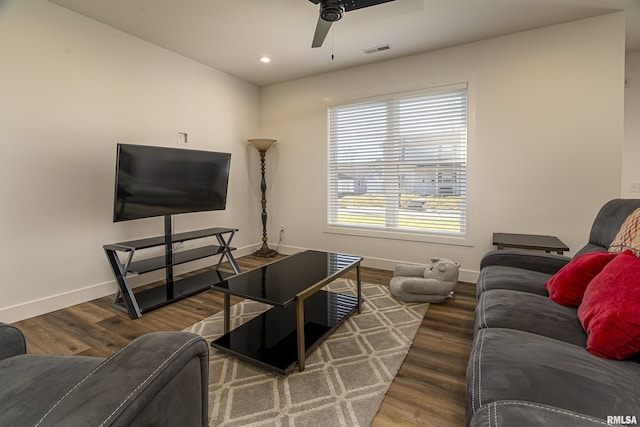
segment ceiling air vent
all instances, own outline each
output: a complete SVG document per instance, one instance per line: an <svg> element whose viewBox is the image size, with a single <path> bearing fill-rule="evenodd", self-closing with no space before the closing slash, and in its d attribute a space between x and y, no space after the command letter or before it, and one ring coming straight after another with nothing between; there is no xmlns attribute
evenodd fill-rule
<svg viewBox="0 0 640 427"><path fill-rule="evenodd" d="M362 51L366 54L371 54L388 50L390 49L390 45L384 45L382 46L381 46L365 49Z"/></svg>

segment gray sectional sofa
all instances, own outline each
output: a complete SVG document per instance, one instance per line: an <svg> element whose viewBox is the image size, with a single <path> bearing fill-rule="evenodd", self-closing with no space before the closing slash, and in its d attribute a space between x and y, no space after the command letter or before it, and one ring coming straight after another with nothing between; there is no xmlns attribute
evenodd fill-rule
<svg viewBox="0 0 640 427"><path fill-rule="evenodd" d="M587 336L577 316L577 309L558 305L550 299L544 285L549 278L570 261L568 257L540 252L503 250L490 252L483 258L477 286L477 301L474 342L467 369L467 424L473 426L591 426L640 424L640 364L637 357L625 361L607 360L593 355L585 350ZM588 242L576 255L597 251L606 251L626 217L640 206L639 199L615 199L602 206L593 224Z"/></svg>
<svg viewBox="0 0 640 427"><path fill-rule="evenodd" d="M0 422L0 426L83 426L208 426L208 345L201 336L183 332L158 332L145 335L135 340L108 359L94 357L39 355L26 354L26 345L24 337L18 328L0 322Z"/></svg>

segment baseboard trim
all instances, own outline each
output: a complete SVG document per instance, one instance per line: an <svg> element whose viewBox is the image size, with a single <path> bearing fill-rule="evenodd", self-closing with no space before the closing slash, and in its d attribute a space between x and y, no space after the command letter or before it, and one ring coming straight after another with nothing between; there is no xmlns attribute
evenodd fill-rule
<svg viewBox="0 0 640 427"><path fill-rule="evenodd" d="M0 319L6 323L11 323L27 319L78 304L109 295L115 293L116 287L115 281L111 281L94 285L33 300L0 309Z"/></svg>
<svg viewBox="0 0 640 427"><path fill-rule="evenodd" d="M111 295L114 295L117 290L117 285L115 280L96 284L82 288L45 297L33 300L7 307L0 308L0 321L7 323L12 323L27 319L79 304ZM176 275L181 273L211 266L211 261L206 259L194 261L187 266L178 266L181 268L176 268ZM135 276L131 282L133 288L158 280L162 280L164 276L160 273L152 273L146 275L144 283L136 283ZM240 257L249 255L259 247L259 245L253 245L242 248L239 248L234 251L234 257Z"/></svg>
<svg viewBox="0 0 640 427"><path fill-rule="evenodd" d="M33 317L114 294L117 289L117 283L113 280L78 289L29 301L0 309L0 320L6 323L13 323ZM363 266L392 271L397 264L406 263L402 261L371 257L365 257L362 263ZM460 281L475 283L479 274L478 271L460 269ZM233 255L238 258L249 255L259 248L260 243L236 249ZM184 271L190 271L211 266L211 262L205 259L192 262L187 266L183 266ZM289 255L309 249L292 246L278 246L277 251L284 255ZM162 280L162 275L158 274L156 278L151 275L146 276L145 282L136 284L134 280L132 284L134 288L154 280ZM176 273L181 274L181 270L177 268Z"/></svg>

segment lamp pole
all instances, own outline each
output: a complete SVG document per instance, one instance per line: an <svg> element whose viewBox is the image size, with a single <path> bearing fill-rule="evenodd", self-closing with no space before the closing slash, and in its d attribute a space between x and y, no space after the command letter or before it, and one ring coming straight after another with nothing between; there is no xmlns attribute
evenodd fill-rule
<svg viewBox="0 0 640 427"><path fill-rule="evenodd" d="M278 140L270 139L251 139L247 141L252 144L259 152L260 156L261 172L261 184L260 186L262 195L261 202L262 209L261 216L263 229L262 244L261 248L254 252L252 256L256 256L265 258L277 256L278 252L272 249L270 249L267 243L268 240L267 235L267 219L268 217L266 209L267 202L266 193L267 185L265 175L265 158L267 150Z"/></svg>

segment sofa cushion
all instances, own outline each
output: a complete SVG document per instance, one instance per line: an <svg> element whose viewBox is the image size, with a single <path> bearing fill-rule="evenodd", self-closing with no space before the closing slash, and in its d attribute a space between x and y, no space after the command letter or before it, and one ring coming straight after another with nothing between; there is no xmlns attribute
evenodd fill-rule
<svg viewBox="0 0 640 427"><path fill-rule="evenodd" d="M594 356L578 346L532 333L510 329L489 328L479 330L474 341L467 369L467 423L471 420L474 413L484 405L505 400L516 400L557 407L570 411L601 419L614 415L640 415L640 400L636 397L640 384L640 364L633 361L612 361Z"/></svg>
<svg viewBox="0 0 640 427"><path fill-rule="evenodd" d="M587 349L590 353L609 359L626 359L640 351L640 259L630 251L625 251L614 258L591 282L587 288L581 305L578 310L578 316L588 334Z"/></svg>
<svg viewBox="0 0 640 427"><path fill-rule="evenodd" d="M577 309L556 304L547 297L519 291L495 289L486 291L478 299L475 315L475 327L476 331L481 328L505 328L521 330L556 339L583 347L585 347L587 336L577 316Z"/></svg>
<svg viewBox="0 0 640 427"><path fill-rule="evenodd" d="M486 290L495 289L510 289L542 295L549 297L544 285L546 281L553 275L536 271L515 267L496 265L491 265L482 269L479 276L477 284L477 296Z"/></svg>
<svg viewBox="0 0 640 427"><path fill-rule="evenodd" d="M536 271L552 275L556 273L572 259L568 256L546 253L539 251L528 251L513 249L503 249L501 250L493 250L488 252L482 257L480 265L480 270L492 265L498 265L519 268L532 271ZM605 247L602 251L606 251Z"/></svg>
<svg viewBox="0 0 640 427"><path fill-rule="evenodd" d="M3 425L34 425L73 387L81 381L105 359L91 357L75 356L20 355L0 361L0 376L2 383L0 390L0 410Z"/></svg>
<svg viewBox="0 0 640 427"><path fill-rule="evenodd" d="M625 250L631 250L636 256L640 256L640 208L638 208L626 218L610 245L609 252L615 253L619 253Z"/></svg>
<svg viewBox="0 0 640 427"><path fill-rule="evenodd" d="M587 286L590 282L616 255L605 252L594 252L581 255L574 258L557 273L548 280L545 285L550 297L555 303L571 307L578 307L580 304Z"/></svg>

